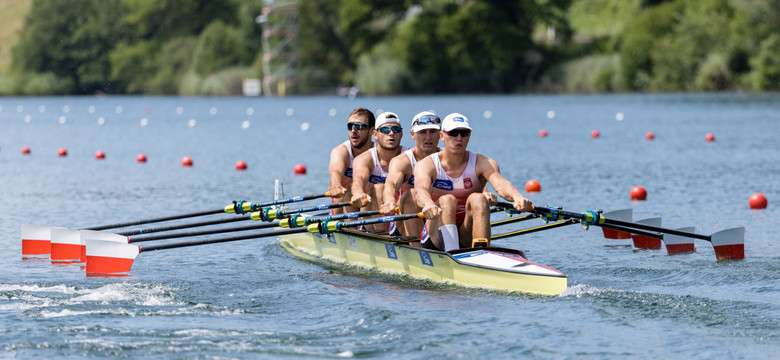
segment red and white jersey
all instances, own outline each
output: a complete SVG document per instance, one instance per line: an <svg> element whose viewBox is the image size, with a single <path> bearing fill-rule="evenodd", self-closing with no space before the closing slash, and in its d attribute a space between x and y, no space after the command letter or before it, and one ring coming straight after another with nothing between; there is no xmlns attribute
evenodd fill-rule
<svg viewBox="0 0 780 360"><path fill-rule="evenodd" d="M373 159L374 164L374 168L369 176L368 183L373 184L381 184L385 183L388 174L386 170L382 169L378 156L376 146L368 150L371 154ZM402 151L406 151L406 147L401 146Z"/></svg>
<svg viewBox="0 0 780 360"><path fill-rule="evenodd" d="M456 178L451 177L442 167L438 152L430 155L434 163L437 172L436 177L430 190L432 200L437 201L442 195L451 194L456 197L458 204L456 214L456 223L464 222L466 209L466 200L470 194L483 191L484 186L477 175L476 169L477 153L469 152L468 163L460 176Z"/></svg>

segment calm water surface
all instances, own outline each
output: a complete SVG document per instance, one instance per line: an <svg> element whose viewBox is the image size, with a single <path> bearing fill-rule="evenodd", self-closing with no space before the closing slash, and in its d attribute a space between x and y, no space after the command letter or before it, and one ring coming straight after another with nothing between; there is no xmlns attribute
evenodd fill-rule
<svg viewBox="0 0 780 360"><path fill-rule="evenodd" d="M660 94L654 95L398 97L355 99L323 97L278 99L228 98L120 97L0 98L0 300L0 357L41 358L342 358L615 358L771 359L780 351L780 253L778 249L780 184L780 94ZM458 111L469 117L475 129L469 148L497 159L505 176L521 188L528 179L539 179L544 191L529 196L536 204L562 206L569 211L633 208L635 220L661 216L665 227L696 226L696 232L707 234L730 227L746 226L745 261L717 262L709 242L696 242L696 253L668 257L664 251L638 251L624 242L604 239L598 230L573 226L502 240L501 245L524 249L531 260L557 268L568 274L570 289L557 298L480 291L427 283L365 270L309 263L291 256L272 238L143 253L136 259L129 277L87 278L79 265L52 265L48 259L21 260L20 224L31 223L77 228L223 207L234 200L272 200L274 178L283 180L287 196L325 192L327 185L327 160L330 149L345 138L345 116L356 106L398 113L407 123L416 112L431 108L441 115ZM748 199L755 191L765 194L770 204L764 211L749 210ZM648 201L631 203L628 192L639 184L649 192ZM293 167L300 162L308 168L307 176L293 176ZM183 156L191 156L195 166L186 169L179 164ZM248 162L248 171L234 171L238 159ZM106 152L106 160L94 160L97 150ZM148 163L136 163L138 153L146 154ZM703 140L708 131L716 136L714 143ZM643 138L648 130L656 134L653 142ZM67 148L68 157L57 157L59 148ZM589 138L593 129L601 131L600 139ZM413 145L408 133L401 142ZM544 127L550 136L537 136ZM20 154L27 145L31 155Z"/></svg>

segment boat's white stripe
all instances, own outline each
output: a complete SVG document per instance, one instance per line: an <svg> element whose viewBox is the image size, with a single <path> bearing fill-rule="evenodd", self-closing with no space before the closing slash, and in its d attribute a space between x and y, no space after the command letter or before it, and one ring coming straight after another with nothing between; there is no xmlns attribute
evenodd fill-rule
<svg viewBox="0 0 780 360"><path fill-rule="evenodd" d="M455 258L464 263L499 269L508 271L546 275L560 275L560 272L550 269L528 261L519 256L512 254L497 253L483 250L474 251L455 255Z"/></svg>

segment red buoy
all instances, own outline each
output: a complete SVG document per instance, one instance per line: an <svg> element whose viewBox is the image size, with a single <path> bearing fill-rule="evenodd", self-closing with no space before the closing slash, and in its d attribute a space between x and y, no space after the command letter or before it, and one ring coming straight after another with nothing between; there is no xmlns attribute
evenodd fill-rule
<svg viewBox="0 0 780 360"><path fill-rule="evenodd" d="M136 158L137 162L142 163L146 162L147 160L146 156L142 153L140 154L138 154Z"/></svg>
<svg viewBox="0 0 780 360"><path fill-rule="evenodd" d="M184 156L181 162L182 166L186 167L190 167L193 166L193 162L191 157L187 156Z"/></svg>
<svg viewBox="0 0 780 360"><path fill-rule="evenodd" d="M245 161L241 160L240 160L236 162L235 167L236 170L245 170L247 169L247 165Z"/></svg>
<svg viewBox="0 0 780 360"><path fill-rule="evenodd" d="M652 132L648 132L645 134L645 138L648 140L653 140L654 138L654 133Z"/></svg>
<svg viewBox="0 0 780 360"><path fill-rule="evenodd" d="M715 138L713 134L712 133L708 133L705 135L705 139L707 142L711 142L715 140Z"/></svg>
<svg viewBox="0 0 780 360"><path fill-rule="evenodd" d="M22 152L23 155L29 155L31 151L29 147L25 146L26 147L23 147L21 152Z"/></svg>
<svg viewBox="0 0 780 360"><path fill-rule="evenodd" d="M646 200L647 194L646 190L641 186L636 186L630 191L631 200L635 200L640 201Z"/></svg>
<svg viewBox="0 0 780 360"><path fill-rule="evenodd" d="M594 129L594 130L591 131L591 138L595 138L594 139L599 137L600 136L600 132L599 131Z"/></svg>
<svg viewBox="0 0 780 360"><path fill-rule="evenodd" d="M105 158L105 154L102 150L98 150L95 155L95 158L98 159L103 159Z"/></svg>
<svg viewBox="0 0 780 360"><path fill-rule="evenodd" d="M525 188L527 192L539 192L541 191L541 187L540 183L537 180L534 179L530 180L525 184Z"/></svg>
<svg viewBox="0 0 780 360"><path fill-rule="evenodd" d="M302 175L306 174L306 167L302 164L296 164L294 168L294 173L297 175Z"/></svg>
<svg viewBox="0 0 780 360"><path fill-rule="evenodd" d="M63 157L67 156L67 150L64 148L60 148L58 151L58 156Z"/></svg>
<svg viewBox="0 0 780 360"><path fill-rule="evenodd" d="M549 132L545 129L541 129L539 132L539 136L542 137L547 137L548 133Z"/></svg>
<svg viewBox="0 0 780 360"><path fill-rule="evenodd" d="M768 200L767 199L763 194L759 193L756 193L751 196L749 200L749 204L751 209L764 209L766 208L768 204Z"/></svg>

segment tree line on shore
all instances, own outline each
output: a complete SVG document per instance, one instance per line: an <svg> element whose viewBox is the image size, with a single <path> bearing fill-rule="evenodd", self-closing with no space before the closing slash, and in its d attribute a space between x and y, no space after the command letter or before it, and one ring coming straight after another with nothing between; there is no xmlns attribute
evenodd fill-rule
<svg viewBox="0 0 780 360"><path fill-rule="evenodd" d="M335 93L337 85L358 86L364 94L516 93L571 93L649 91L655 92L736 90L743 91L774 91L780 89L780 2L773 0L458 0L222 0L34 0L12 52L12 63L8 71L0 75L0 95L119 94L240 95L244 78L263 78L263 63L270 64L261 44L264 34L272 49L288 45L286 94ZM294 22L293 43L266 32L257 17L267 13L266 22Z"/></svg>

